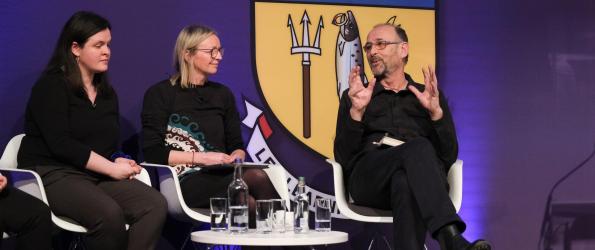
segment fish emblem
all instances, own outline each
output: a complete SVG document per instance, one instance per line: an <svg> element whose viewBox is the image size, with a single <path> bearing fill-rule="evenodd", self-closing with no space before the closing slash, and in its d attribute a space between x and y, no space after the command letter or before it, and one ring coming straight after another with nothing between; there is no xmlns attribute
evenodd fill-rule
<svg viewBox="0 0 595 250"><path fill-rule="evenodd" d="M337 95L341 98L342 94L349 86L349 77L351 69L358 65L361 67L360 74L363 83L367 88L368 80L364 72L362 47L359 35L359 30L354 16L352 12L348 10L346 13L339 13L334 16L332 23L337 26L339 26L339 31L336 44L336 62Z"/></svg>

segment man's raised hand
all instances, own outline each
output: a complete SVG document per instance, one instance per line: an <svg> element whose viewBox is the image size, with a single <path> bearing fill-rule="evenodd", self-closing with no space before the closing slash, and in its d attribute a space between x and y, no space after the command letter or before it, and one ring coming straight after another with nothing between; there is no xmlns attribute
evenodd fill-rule
<svg viewBox="0 0 595 250"><path fill-rule="evenodd" d="M361 67L357 66L351 69L349 80L349 88L348 95L351 101L352 105L350 109L350 114L352 119L357 121L361 121L366 108L370 101L376 81L375 78L370 80L368 86L364 87L363 83L360 77L360 68Z"/></svg>
<svg viewBox="0 0 595 250"><path fill-rule="evenodd" d="M439 96L438 83L435 71L432 67L428 66L427 68L421 68L424 76L425 89L422 93L416 88L412 85L409 85L409 90L413 92L416 96L420 103L429 113L432 120L436 121L442 118L443 114L443 110L440 106Z"/></svg>

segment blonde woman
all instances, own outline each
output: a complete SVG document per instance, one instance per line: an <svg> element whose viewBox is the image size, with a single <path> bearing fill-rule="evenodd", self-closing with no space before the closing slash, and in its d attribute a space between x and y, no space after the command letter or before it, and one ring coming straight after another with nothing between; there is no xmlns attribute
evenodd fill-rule
<svg viewBox="0 0 595 250"><path fill-rule="evenodd" d="M207 78L216 73L224 53L220 40L215 31L207 27L199 25L193 25L184 28L178 35L174 52L174 60L176 72L173 76L156 84L147 90L144 98L142 114L143 136L143 151L147 162L172 165L178 173L185 202L191 207L209 207L209 197L227 197L227 188L233 177L233 170L217 167L221 164L231 163L237 158L243 160L246 155L240 129L240 120L232 92L223 84L211 81ZM249 188L250 227L255 227L254 214L255 200L279 197L265 172L259 169L245 169L244 180ZM202 166L199 171L193 167L198 165Z"/></svg>

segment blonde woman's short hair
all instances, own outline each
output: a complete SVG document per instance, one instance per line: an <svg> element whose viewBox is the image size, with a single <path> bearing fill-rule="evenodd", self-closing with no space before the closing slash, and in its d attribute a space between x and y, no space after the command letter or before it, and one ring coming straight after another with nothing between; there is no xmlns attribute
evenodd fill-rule
<svg viewBox="0 0 595 250"><path fill-rule="evenodd" d="M170 77L171 84L174 85L179 81L182 88L189 88L189 73L192 67L193 67L192 62L187 62L184 58L186 52L195 53L197 52L193 49L209 37L217 34L214 30L206 26L200 25L190 25L181 30L177 38L175 48L174 47L173 60L174 66L176 73Z"/></svg>

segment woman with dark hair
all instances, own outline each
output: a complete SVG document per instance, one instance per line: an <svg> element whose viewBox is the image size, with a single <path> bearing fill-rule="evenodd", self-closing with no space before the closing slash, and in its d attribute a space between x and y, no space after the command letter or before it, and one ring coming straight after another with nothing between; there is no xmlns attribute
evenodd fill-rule
<svg viewBox="0 0 595 250"><path fill-rule="evenodd" d="M74 14L64 26L50 62L32 90L25 116L25 135L18 156L19 168L31 169L39 173L43 180L49 203L53 213L73 219L89 230L86 236L86 246L90 249L153 249L159 237L166 215L167 207L165 199L154 189L132 178L142 170L135 161L118 151L119 135L119 122L118 99L114 90L109 84L106 75L110 58L111 26L107 20L93 13L80 11Z"/></svg>
<svg viewBox="0 0 595 250"><path fill-rule="evenodd" d="M209 197L227 197L227 188L233 177L232 170L217 168L222 164L232 163L236 159L245 159L240 128L240 121L233 94L227 86L211 81L207 78L216 73L223 56L223 49L216 32L206 26L194 25L185 28L179 33L174 52L174 61L176 72L171 78L162 81L149 88L145 94L141 116L143 127L143 149L146 162L171 165L176 169L181 185L182 192L185 202L191 207L209 207ZM243 177L248 186L249 196L250 227L254 227L254 207L255 199L269 199L279 197L265 172L260 169L245 169ZM195 166L202 166L199 171Z"/></svg>

